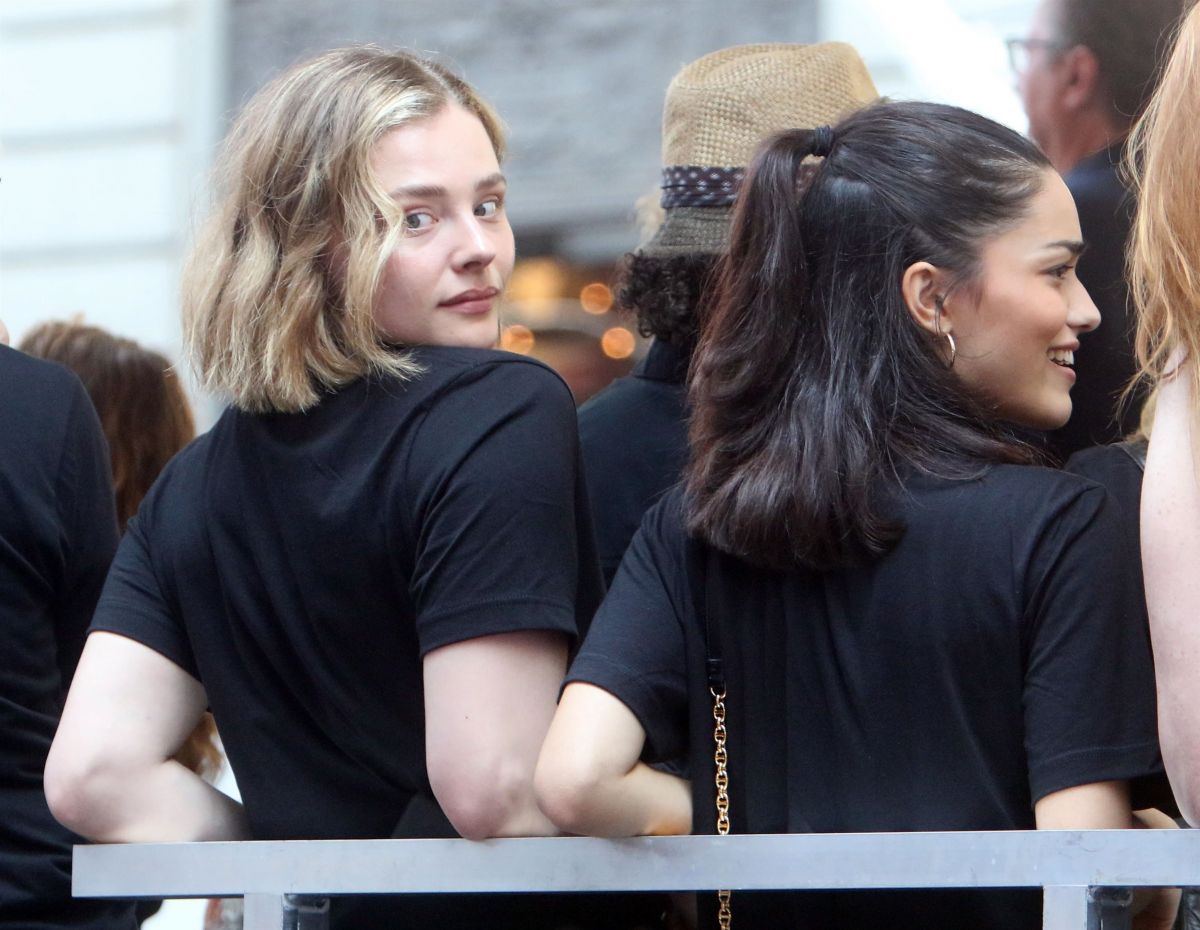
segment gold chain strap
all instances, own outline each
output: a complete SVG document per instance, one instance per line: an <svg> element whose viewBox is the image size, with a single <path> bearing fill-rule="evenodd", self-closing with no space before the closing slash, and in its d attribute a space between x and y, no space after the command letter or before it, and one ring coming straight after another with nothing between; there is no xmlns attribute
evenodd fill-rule
<svg viewBox="0 0 1200 930"><path fill-rule="evenodd" d="M715 753L714 754L717 821L717 834L723 836L728 835L730 831L726 737L726 713L725 702L726 692L724 688L719 691L710 687L714 703L713 708ZM730 930L732 914L731 909L731 894L729 890L718 890L719 907L718 922L720 930Z"/></svg>

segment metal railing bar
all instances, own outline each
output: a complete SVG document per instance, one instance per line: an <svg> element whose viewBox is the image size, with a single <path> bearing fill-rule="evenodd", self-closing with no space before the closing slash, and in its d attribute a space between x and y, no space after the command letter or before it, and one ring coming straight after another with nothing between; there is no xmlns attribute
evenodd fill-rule
<svg viewBox="0 0 1200 930"><path fill-rule="evenodd" d="M281 930L283 913L283 895L259 894L247 894L244 898L243 923L243 930Z"/></svg>
<svg viewBox="0 0 1200 930"><path fill-rule="evenodd" d="M491 840L357 840L80 846L75 849L73 886L76 897L177 897L302 894L703 890L721 887L744 890L767 889L1200 885L1200 830L1121 830L1117 831L1032 831L647 837L619 840L574 837Z"/></svg>
<svg viewBox="0 0 1200 930"><path fill-rule="evenodd" d="M1045 887L1043 901L1043 930L1081 930L1087 926L1090 904L1087 886Z"/></svg>

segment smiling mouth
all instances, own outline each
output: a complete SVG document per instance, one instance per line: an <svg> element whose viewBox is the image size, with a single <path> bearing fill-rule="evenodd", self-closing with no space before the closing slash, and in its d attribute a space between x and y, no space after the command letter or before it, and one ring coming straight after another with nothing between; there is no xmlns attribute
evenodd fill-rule
<svg viewBox="0 0 1200 930"><path fill-rule="evenodd" d="M1060 367L1070 368L1074 368L1074 352L1071 350L1051 349L1048 354L1049 360Z"/></svg>

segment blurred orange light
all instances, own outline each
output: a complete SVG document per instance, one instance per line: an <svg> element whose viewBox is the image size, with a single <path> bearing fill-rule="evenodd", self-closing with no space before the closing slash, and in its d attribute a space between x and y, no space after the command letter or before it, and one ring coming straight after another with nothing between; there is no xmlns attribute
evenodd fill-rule
<svg viewBox="0 0 1200 930"><path fill-rule="evenodd" d="M505 350L523 355L528 354L532 350L536 340L534 333L526 326L519 324L511 324L502 330L500 342L500 347Z"/></svg>
<svg viewBox="0 0 1200 930"><path fill-rule="evenodd" d="M611 308L614 299L611 289L603 283L597 282L586 285L581 291L579 298L581 305L586 312L597 315L605 313Z"/></svg>
<svg viewBox="0 0 1200 930"><path fill-rule="evenodd" d="M507 288L507 295L511 300L532 302L554 300L564 296L565 272L561 264L553 259L537 257L518 261L515 266Z"/></svg>
<svg viewBox="0 0 1200 930"><path fill-rule="evenodd" d="M626 328L617 326L608 329L601 338L601 347L604 354L613 359L624 359L629 357L633 354L636 344L635 336Z"/></svg>

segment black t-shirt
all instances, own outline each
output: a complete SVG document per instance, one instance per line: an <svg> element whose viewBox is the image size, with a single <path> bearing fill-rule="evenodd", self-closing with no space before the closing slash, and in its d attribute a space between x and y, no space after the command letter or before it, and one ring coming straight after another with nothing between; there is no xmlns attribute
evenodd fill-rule
<svg viewBox="0 0 1200 930"><path fill-rule="evenodd" d="M128 527L91 627L128 636L163 654L203 682L256 839L360 838L454 834L431 794L426 770L421 658L433 648L484 635L525 630L558 631L574 639L599 603L601 587L579 462L574 402L562 379L540 363L507 353L456 348L416 349L424 373L409 382L366 378L349 385L304 414L249 415L232 409L169 464ZM447 898L433 898L425 918L411 899L387 926L448 925ZM344 907L334 913L347 926L364 925Z"/></svg>
<svg viewBox="0 0 1200 930"><path fill-rule="evenodd" d="M611 583L621 559L646 511L679 481L687 461L686 372L691 354L657 338L631 376L619 379L579 409L579 431L600 561L606 584Z"/></svg>
<svg viewBox="0 0 1200 930"><path fill-rule="evenodd" d="M132 906L70 898L71 846L83 841L54 820L45 802L42 770L61 714L63 699L81 651L86 628L118 540L107 448L95 412L79 380L61 367L29 357L0 344L0 655L4 659L0 671L0 927L41 928L133 928Z"/></svg>
<svg viewBox="0 0 1200 930"><path fill-rule="evenodd" d="M1104 489L1075 476L1034 467L999 466L973 482L912 478L899 504L907 529L892 553L868 565L835 571L774 573L722 555L708 568L720 578L718 604L728 677L732 820L734 832L842 832L1033 828L1033 802L1059 789L1110 779L1134 779L1161 771L1155 728L1154 686L1135 585L1122 569L1120 516ZM711 701L704 678L703 626L693 607L680 490L647 514L567 679L605 687L630 708L646 730L648 760L691 755L696 830L713 833ZM1034 891L744 895L739 926L993 928L1040 927L1040 895Z"/></svg>
<svg viewBox="0 0 1200 930"><path fill-rule="evenodd" d="M1140 453L1144 462L1146 442L1136 444L1120 443L1084 449L1072 456L1065 464L1065 470L1088 478L1104 486L1121 506L1125 532L1124 561L1131 571L1136 571L1139 589L1142 583L1140 544L1140 501L1144 466L1133 455Z"/></svg>

